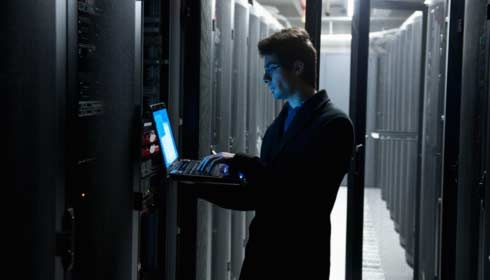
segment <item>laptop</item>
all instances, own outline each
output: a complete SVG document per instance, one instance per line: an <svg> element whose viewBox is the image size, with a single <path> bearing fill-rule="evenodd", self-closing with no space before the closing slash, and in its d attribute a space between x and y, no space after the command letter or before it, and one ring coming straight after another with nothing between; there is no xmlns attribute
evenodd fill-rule
<svg viewBox="0 0 490 280"><path fill-rule="evenodd" d="M183 159L179 157L175 139L173 135L170 121L165 103L159 103L150 105L152 116L155 126L160 148L167 174L173 180L191 183L206 183L217 184L240 185L244 184L246 181L242 173L234 172L229 174L221 172L216 165L210 172L204 171L199 171L198 167L201 162L200 160Z"/></svg>

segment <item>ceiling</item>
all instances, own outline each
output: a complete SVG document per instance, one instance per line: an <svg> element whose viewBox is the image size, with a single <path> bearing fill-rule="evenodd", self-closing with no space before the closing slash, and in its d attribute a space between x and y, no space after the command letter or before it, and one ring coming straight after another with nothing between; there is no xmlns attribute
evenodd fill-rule
<svg viewBox="0 0 490 280"><path fill-rule="evenodd" d="M347 11L349 0L323 0L322 11L322 34L345 34L351 32L351 21ZM307 0L255 0L276 16L281 23L286 26L304 26L303 11L302 4ZM371 12L371 31L379 31L399 27L413 12L397 10L385 10L373 9ZM408 2L423 2L423 0L388 0L395 2L403 1Z"/></svg>

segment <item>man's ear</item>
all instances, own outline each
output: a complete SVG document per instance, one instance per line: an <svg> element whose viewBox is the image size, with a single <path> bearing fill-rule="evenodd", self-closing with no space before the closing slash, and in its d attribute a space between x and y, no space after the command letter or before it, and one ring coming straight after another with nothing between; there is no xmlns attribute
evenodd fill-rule
<svg viewBox="0 0 490 280"><path fill-rule="evenodd" d="M302 61L298 60L297 60L293 62L293 72L298 76L299 76L303 73L304 69L304 63Z"/></svg>

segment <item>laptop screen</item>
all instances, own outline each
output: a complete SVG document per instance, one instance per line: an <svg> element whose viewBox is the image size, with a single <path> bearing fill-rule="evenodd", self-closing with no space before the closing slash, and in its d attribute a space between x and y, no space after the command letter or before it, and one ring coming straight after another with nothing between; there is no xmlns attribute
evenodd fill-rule
<svg viewBox="0 0 490 280"><path fill-rule="evenodd" d="M161 148L162 155L165 162L167 169L178 157L178 153L172 131L167 111L168 110L164 108L154 111L153 112L153 116Z"/></svg>

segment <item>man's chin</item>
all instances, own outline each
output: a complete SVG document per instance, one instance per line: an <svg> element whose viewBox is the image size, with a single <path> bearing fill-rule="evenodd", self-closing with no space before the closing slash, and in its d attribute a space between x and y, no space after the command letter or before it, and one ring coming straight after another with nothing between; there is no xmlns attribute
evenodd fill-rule
<svg viewBox="0 0 490 280"><path fill-rule="evenodd" d="M277 94L273 92L272 95L274 98L274 99L279 100L284 99L284 97L279 94Z"/></svg>

